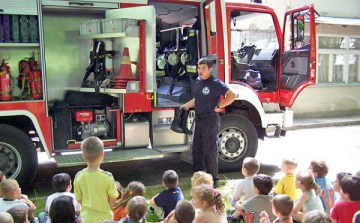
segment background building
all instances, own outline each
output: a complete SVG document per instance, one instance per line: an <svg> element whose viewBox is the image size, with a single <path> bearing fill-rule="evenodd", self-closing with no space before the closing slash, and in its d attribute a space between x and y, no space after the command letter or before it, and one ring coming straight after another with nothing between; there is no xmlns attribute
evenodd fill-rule
<svg viewBox="0 0 360 223"><path fill-rule="evenodd" d="M281 24L283 21L283 16L286 10L302 6L308 4L314 4L316 11L321 15L317 20L317 25L316 29L317 33L317 85L309 87L302 91L296 100L293 109L295 113L295 117L315 117L319 116L324 117L328 116L349 115L360 114L360 15L360 0L345 0L340 2L333 0L263 0L263 3L273 7L278 15Z"/></svg>

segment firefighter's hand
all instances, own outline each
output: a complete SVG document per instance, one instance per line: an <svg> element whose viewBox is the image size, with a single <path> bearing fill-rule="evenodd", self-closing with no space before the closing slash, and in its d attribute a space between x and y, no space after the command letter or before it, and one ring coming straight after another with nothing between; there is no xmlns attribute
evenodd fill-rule
<svg viewBox="0 0 360 223"><path fill-rule="evenodd" d="M223 110L217 107L214 107L214 111L218 113L222 111Z"/></svg>

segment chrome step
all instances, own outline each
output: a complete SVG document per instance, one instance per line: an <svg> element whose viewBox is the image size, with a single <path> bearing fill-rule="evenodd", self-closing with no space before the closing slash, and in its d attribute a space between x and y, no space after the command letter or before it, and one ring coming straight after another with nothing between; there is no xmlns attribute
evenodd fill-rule
<svg viewBox="0 0 360 223"><path fill-rule="evenodd" d="M162 146L157 146L156 145L155 150L160 152L163 153L170 153L181 152L185 152L189 150L189 145L185 145L186 144L182 145L174 145L168 146L170 145Z"/></svg>
<svg viewBox="0 0 360 223"><path fill-rule="evenodd" d="M162 158L163 154L160 152L156 151L152 149L127 149L125 150L109 151L105 152L105 155L103 163L119 162L128 161L132 161L136 160L147 159ZM79 165L86 164L81 154L77 153L79 154L63 155L58 155L54 156L55 161L56 160L58 168L59 167L74 166Z"/></svg>

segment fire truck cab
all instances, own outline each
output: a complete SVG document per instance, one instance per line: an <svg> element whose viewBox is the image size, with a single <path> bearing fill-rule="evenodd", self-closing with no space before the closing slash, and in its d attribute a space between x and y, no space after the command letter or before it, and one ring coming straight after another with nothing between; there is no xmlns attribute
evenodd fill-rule
<svg viewBox="0 0 360 223"><path fill-rule="evenodd" d="M159 158L168 153L182 153L185 160L191 160L191 148L192 136L174 132L170 128L174 115L174 110L193 98L193 89L197 74L196 61L203 56L215 62L212 75L224 81L237 95L236 101L222 111L218 145L219 168L224 171L241 169L243 158L256 155L259 140L267 136L267 128L275 128L275 137L284 133L283 128L291 126L293 114L290 109L299 93L307 86L316 83L316 68L315 13L313 5L303 7L286 13L282 32L274 10L262 4L225 0L81 0L9 0L0 12L1 18L10 20L10 40L6 41L3 33L0 50L10 52L10 69L1 69L0 78L4 72L11 73L13 79L26 83L12 88L12 99L0 101L0 169L8 178L16 178L23 187L29 184L35 176L37 165L37 150L46 151L49 157L54 157L59 167L85 164L79 152L82 140L89 136L96 136L103 140L106 152L104 162L115 162ZM24 31L20 31L20 43L15 43L16 15L20 20L20 28L35 16L38 37L35 43L22 42ZM17 71L15 58L24 58L34 51L32 59L37 61L37 71L41 71L41 78L25 79L24 70ZM188 129L193 128L194 114L192 110L187 121ZM31 83L41 83L40 87L33 89ZM32 94L34 90L43 92L41 96ZM26 6L26 10L13 10L17 8Z"/></svg>

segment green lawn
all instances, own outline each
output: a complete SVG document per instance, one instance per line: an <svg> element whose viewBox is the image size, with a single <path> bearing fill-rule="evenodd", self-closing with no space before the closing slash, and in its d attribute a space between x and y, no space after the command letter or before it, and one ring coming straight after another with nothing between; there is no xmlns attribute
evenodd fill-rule
<svg viewBox="0 0 360 223"><path fill-rule="evenodd" d="M37 217L38 213L43 212L47 196L38 196L36 192L35 192L33 197L29 197L30 200L35 204L37 208L35 217L36 215ZM228 212L231 205L228 203L226 198L228 194L233 192L229 189L229 182L231 182L227 180L225 181L220 181L220 185L218 189L221 193L225 202L227 211ZM146 199L149 200L154 196L163 190L165 188L161 185L156 185L154 186L147 186L146 189ZM191 200L190 191L191 187L190 183L180 183L179 186L181 189L186 200ZM147 215L146 220L148 222L154 222L158 221L157 217L154 215Z"/></svg>

